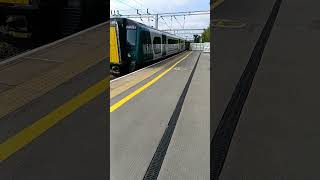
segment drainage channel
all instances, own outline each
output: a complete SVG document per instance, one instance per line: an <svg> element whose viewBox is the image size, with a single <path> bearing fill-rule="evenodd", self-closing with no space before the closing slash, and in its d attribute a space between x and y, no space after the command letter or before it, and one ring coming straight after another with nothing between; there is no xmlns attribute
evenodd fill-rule
<svg viewBox="0 0 320 180"><path fill-rule="evenodd" d="M163 135L154 155L151 161L143 179L146 180L156 180L159 174L164 159L169 145L174 131L181 111L185 98L192 80L195 71L199 60L201 55L201 51L200 53L195 64L186 84L178 101L174 111L171 117L167 127Z"/></svg>
<svg viewBox="0 0 320 180"><path fill-rule="evenodd" d="M226 109L220 121L217 129L214 135L211 139L210 149L211 159L210 163L211 169L211 179L218 179L223 167L229 148L232 138L240 117L242 109L245 103L258 68L266 45L270 35L280 7L282 0L276 0L274 4L273 8L256 44L252 52L251 56L247 65L234 91Z"/></svg>

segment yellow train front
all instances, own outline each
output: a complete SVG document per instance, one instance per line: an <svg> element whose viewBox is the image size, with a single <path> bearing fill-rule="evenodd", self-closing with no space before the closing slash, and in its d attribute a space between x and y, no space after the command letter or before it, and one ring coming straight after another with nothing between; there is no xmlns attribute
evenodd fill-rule
<svg viewBox="0 0 320 180"><path fill-rule="evenodd" d="M180 37L149 27L145 25L126 18L111 18L110 27L110 65L111 73L117 75L125 74L133 71L142 67L146 65L167 57L181 52L187 50L188 46L188 42L184 39Z"/></svg>

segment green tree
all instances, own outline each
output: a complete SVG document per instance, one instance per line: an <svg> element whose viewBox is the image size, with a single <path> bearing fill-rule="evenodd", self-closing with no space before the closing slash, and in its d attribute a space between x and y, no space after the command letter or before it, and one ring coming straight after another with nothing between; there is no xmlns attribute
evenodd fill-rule
<svg viewBox="0 0 320 180"><path fill-rule="evenodd" d="M204 31L201 36L202 38L202 42L210 42L210 27L207 27Z"/></svg>

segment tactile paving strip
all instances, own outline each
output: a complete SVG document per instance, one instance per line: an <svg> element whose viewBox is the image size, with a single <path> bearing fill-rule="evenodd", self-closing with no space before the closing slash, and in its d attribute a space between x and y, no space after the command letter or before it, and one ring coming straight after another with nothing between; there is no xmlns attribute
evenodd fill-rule
<svg viewBox="0 0 320 180"><path fill-rule="evenodd" d="M107 47L108 37L107 35L108 23L79 35L75 37L54 45L54 46L43 49L26 56L29 57L42 59L45 61L51 60L55 61L59 60L59 65L45 72L41 73L29 80L25 81L11 89L3 92L0 95L0 118L1 118L23 106L35 99L45 94L56 87L67 81L96 64L107 58ZM11 65L1 69L3 71L20 63L12 63ZM12 72L11 76L17 76L20 72ZM18 58L16 62L20 62Z"/></svg>

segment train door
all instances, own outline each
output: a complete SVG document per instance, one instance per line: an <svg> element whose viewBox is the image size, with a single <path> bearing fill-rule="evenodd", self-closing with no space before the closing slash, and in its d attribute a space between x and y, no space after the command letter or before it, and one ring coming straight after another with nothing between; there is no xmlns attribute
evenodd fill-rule
<svg viewBox="0 0 320 180"><path fill-rule="evenodd" d="M141 32L141 37L140 35L141 39L142 51L142 56L143 62L145 62L153 59L153 51L151 41L151 36L149 31L143 30Z"/></svg>
<svg viewBox="0 0 320 180"><path fill-rule="evenodd" d="M161 52L162 48L161 43L162 45L162 41L160 36L156 36L159 34L153 34L153 54L154 52L153 57L154 55L153 60L154 60L158 59L162 57L162 53Z"/></svg>
<svg viewBox="0 0 320 180"><path fill-rule="evenodd" d="M137 49L137 27L134 25L127 24L126 29L126 48L126 56L125 54L126 61L129 65L129 72L130 72L136 69L136 65L139 66L139 62L137 60L137 54L138 56Z"/></svg>
<svg viewBox="0 0 320 180"><path fill-rule="evenodd" d="M167 52L166 47L167 42L166 44L167 41L166 38L167 40L166 35L162 35L162 56L165 57L166 55L166 50Z"/></svg>

